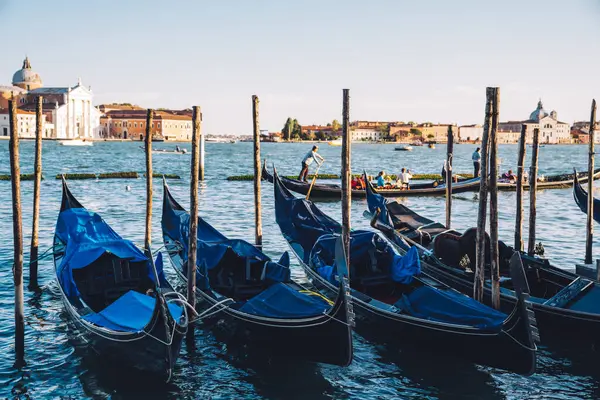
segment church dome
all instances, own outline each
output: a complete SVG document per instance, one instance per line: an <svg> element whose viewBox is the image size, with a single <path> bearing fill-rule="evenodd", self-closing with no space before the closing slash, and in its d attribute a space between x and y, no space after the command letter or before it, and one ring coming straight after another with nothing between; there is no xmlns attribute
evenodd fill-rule
<svg viewBox="0 0 600 400"><path fill-rule="evenodd" d="M529 119L533 121L538 121L545 117L549 115L550 114L543 109L543 105L541 99L538 103L537 109L533 111L530 115Z"/></svg>
<svg viewBox="0 0 600 400"><path fill-rule="evenodd" d="M22 69L19 70L13 75L12 84L27 90L30 90L38 88L42 86L42 81L39 75L31 69L31 65L27 56L23 63Z"/></svg>

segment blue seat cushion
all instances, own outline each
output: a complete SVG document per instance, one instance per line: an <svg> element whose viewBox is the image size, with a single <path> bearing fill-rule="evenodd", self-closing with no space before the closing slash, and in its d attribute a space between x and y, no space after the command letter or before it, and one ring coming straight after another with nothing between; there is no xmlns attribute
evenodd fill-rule
<svg viewBox="0 0 600 400"><path fill-rule="evenodd" d="M84 316L81 318L95 325L116 331L123 332L135 332L142 331L147 324L151 321L155 306L156 298L131 290L122 296L98 313L92 313ZM172 316L176 321L180 317L183 311L181 306L174 304L169 304L168 307Z"/></svg>

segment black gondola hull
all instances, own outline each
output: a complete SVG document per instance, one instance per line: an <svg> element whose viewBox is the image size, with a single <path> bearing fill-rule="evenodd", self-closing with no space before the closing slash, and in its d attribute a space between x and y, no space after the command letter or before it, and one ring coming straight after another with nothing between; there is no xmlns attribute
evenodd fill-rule
<svg viewBox="0 0 600 400"><path fill-rule="evenodd" d="M203 290L197 288L197 310L204 325L213 328L220 337L230 343L246 346L250 351L259 351L275 356L307 361L346 366L352 362L353 351L351 305L349 298L342 289L338 290L330 309L321 315L302 318L269 318L243 312L237 309L233 303L209 289ZM183 262L177 242L177 238L171 238L163 229L163 239L173 267L181 279L187 283L187 277L184 271ZM165 185L165 193L163 209L180 207L170 196Z"/></svg>
<svg viewBox="0 0 600 400"><path fill-rule="evenodd" d="M530 303L523 301L517 307L514 303L509 311L513 312L507 320L501 332L485 332L454 325L444 325L396 313L390 312L371 306L357 297L353 297L353 306L357 321L356 331L366 337L374 340L390 338L397 344L405 343L407 347L419 346L426 350L430 350L449 355L454 355L469 361L526 375L534 374L536 367L536 347L530 348L520 343L529 343L530 322L527 316L526 308L531 307ZM303 264L304 270L319 290L328 297L333 296L337 289L325 281L308 266Z"/></svg>

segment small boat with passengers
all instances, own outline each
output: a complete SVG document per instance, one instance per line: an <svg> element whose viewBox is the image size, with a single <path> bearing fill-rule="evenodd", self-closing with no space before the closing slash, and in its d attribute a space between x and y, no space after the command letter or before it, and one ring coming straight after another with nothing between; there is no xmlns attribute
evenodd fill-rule
<svg viewBox="0 0 600 400"><path fill-rule="evenodd" d="M311 183L304 182L299 180L284 177L280 177L281 182L289 190L297 193L306 195L310 191L310 197L314 199L341 199L341 185L335 184L314 183L311 189ZM434 181L427 183L411 183L409 189L395 187L383 188L378 188L377 192L386 197L424 196L437 195L445 195L446 191L446 184ZM479 188L480 178L472 178L453 183L452 188L453 193L459 193L473 191ZM263 166L262 178L272 183L274 182L273 175L266 169L266 161ZM352 189L352 198L366 198L366 192L362 189Z"/></svg>

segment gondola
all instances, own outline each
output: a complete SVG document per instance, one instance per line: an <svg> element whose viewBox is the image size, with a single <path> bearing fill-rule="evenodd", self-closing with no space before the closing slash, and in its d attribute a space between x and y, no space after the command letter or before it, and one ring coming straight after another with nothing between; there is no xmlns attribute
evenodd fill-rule
<svg viewBox="0 0 600 400"><path fill-rule="evenodd" d="M475 301L421 272L418 253L414 250L401 255L395 246L376 232L355 230L351 234L349 271L350 290L357 319L357 329L367 337L384 332L393 338L394 343L452 355L474 362L508 370L522 374L533 374L536 364L536 348L532 333L535 318L527 307L526 294L522 293L519 302L508 316ZM341 230L341 225L319 210L313 202L303 199L296 199L282 183L275 170L274 175L275 208L276 220L284 237L307 274L325 296L333 296L338 290L337 262L333 256L333 241ZM513 265L517 275L519 266L517 257Z"/></svg>
<svg viewBox="0 0 600 400"><path fill-rule="evenodd" d="M286 251L279 261L274 261L254 246L242 240L229 239L205 221L198 217L197 262L197 305L199 314L212 317L203 319L209 325L217 327L219 333L225 333L224 339L239 342L272 354L289 358L347 366L351 363L353 355L351 303L344 290L340 289L334 302L329 301L307 285L299 285L290 279L289 256ZM183 280L187 282L187 265L189 221L190 216L175 200L164 182L162 225L164 243L176 272Z"/></svg>
<svg viewBox="0 0 600 400"><path fill-rule="evenodd" d="M578 206L583 213L587 214L588 204L588 193L583 188L580 183L577 177L577 173L574 169L575 178L573 184L573 193L575 201ZM596 222L600 222L600 199L594 198L593 203L594 201L593 214L593 218Z"/></svg>
<svg viewBox="0 0 600 400"><path fill-rule="evenodd" d="M529 288L530 298L540 332L542 344L569 347L574 344L586 346L598 344L600 339L600 283L550 265L548 260L521 253L525 274L525 285ZM406 249L417 248L422 259L423 270L435 278L468 295L473 293L476 228L471 228L462 233L449 229L442 224L421 216L403 205L383 198L367 187L367 200L369 211L365 211L365 217L371 219L371 225L380 230L391 240ZM515 280L508 275L510 257L514 252L512 248L500 241L500 291L501 309L506 312L513 307L517 300L515 293ZM489 267L489 247L486 251L486 280L484 288L484 302L491 304L491 293Z"/></svg>
<svg viewBox="0 0 600 400"><path fill-rule="evenodd" d="M84 208L71 193L63 179L62 202L55 230L53 249L55 270L67 315L85 340L98 353L119 365L135 368L166 380L170 379L180 349L182 338L187 329L187 316L177 295L165 280L160 253L155 266L149 249L144 253L131 242L122 238L97 214Z"/></svg>
<svg viewBox="0 0 600 400"><path fill-rule="evenodd" d="M411 184L409 190L393 189L381 189L377 191L384 196L389 197L421 196L434 195L444 195L446 191L446 184L436 182ZM315 183L310 192L311 199L337 199L341 198L341 186L336 184L325 184ZM307 183L299 180L279 177L287 189L293 192L306 195L311 187L310 183ZM475 178L457 182L452 185L453 193L460 193L468 191L472 191L479 187L479 178ZM273 184L273 175L267 170L266 165L263 165L262 177ZM352 198L366 198L365 191L352 189Z"/></svg>
<svg viewBox="0 0 600 400"><path fill-rule="evenodd" d="M537 189L554 189L569 188L574 184L575 174L559 174L547 176L543 181L537 181ZM499 179L497 185L499 191L516 191L516 182L512 181L506 181L502 179ZM588 173L579 173L578 176L579 182L584 183L588 181ZM594 171L594 180L600 179L600 167ZM523 185L523 190L529 190L530 186L529 182L527 180Z"/></svg>

